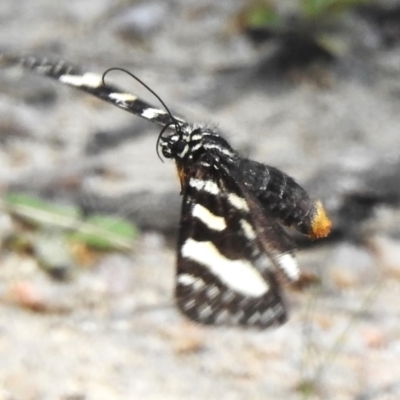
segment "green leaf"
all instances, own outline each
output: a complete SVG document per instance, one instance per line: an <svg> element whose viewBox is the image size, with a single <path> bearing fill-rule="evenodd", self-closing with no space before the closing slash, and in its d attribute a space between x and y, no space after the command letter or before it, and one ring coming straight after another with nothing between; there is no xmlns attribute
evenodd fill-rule
<svg viewBox="0 0 400 400"><path fill-rule="evenodd" d="M276 26L281 22L281 18L273 6L267 2L254 2L245 12L245 21L247 26L253 28L267 27Z"/></svg>
<svg viewBox="0 0 400 400"><path fill-rule="evenodd" d="M50 202L46 202L38 198L26 194L16 193L11 193L6 195L4 201L5 205L9 211L14 213L21 217L40 224L41 222L46 223L47 220L57 221L58 219L63 220L66 218L70 219L79 217L79 211L77 207L58 205Z"/></svg>
<svg viewBox="0 0 400 400"><path fill-rule="evenodd" d="M331 0L302 0L302 7L303 11L307 17L315 18L317 16L321 14L326 11L327 6L333 1Z"/></svg>
<svg viewBox="0 0 400 400"><path fill-rule="evenodd" d="M138 232L134 225L126 221L114 217L101 215L95 215L86 220L84 224L75 232L70 235L71 240L83 242L92 247L103 250L112 250L116 249L121 250L127 249L131 247L133 242L138 236Z"/></svg>
<svg viewBox="0 0 400 400"><path fill-rule="evenodd" d="M81 220L80 215L80 210L76 207L59 205L49 202L24 194L13 193L6 196L5 200L0 203L1 208L25 220L38 226L56 227L70 231L69 237L75 240L80 241L92 247L104 250L127 250L131 248L134 240L139 235L134 225L129 222L111 216L99 215L92 216L85 220Z"/></svg>

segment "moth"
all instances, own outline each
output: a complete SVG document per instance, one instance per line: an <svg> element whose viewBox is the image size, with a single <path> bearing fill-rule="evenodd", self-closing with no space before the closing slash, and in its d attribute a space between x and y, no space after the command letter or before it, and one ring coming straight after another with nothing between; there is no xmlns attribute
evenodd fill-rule
<svg viewBox="0 0 400 400"><path fill-rule="evenodd" d="M138 116L163 126L157 145L165 158L175 161L181 186L182 204L177 251L177 263L175 293L178 308L190 319L203 324L226 324L264 328L284 323L287 319L287 309L282 291L282 284L299 281L300 273L294 254L294 246L283 226L291 227L312 238L323 238L330 233L331 223L320 201L311 199L305 190L293 179L278 169L243 157L215 130L202 125L192 125L177 117L173 116L158 95L145 85L164 105L165 110L158 109L134 95L104 82L103 76L82 70L63 61L53 62L40 58L15 56L4 54L0 56L0 66L20 65L24 68L84 91Z"/></svg>

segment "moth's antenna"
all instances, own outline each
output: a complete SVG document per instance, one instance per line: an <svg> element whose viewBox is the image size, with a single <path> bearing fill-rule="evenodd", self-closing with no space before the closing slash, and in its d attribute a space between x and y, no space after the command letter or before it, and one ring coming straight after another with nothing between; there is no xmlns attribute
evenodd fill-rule
<svg viewBox="0 0 400 400"><path fill-rule="evenodd" d="M119 71L123 72L127 74L135 80L137 81L143 86L151 93L155 96L162 105L168 114L171 119L171 122L165 125L162 129L158 137L156 144L156 151L158 156L162 162L164 162L159 153L159 143L163 133L172 125L175 125L176 132L180 132L181 128L178 121L176 119L172 114L169 109L159 95L156 93L146 84L140 79L132 73L122 68L118 67L113 67L108 69L103 73L102 78L102 83L106 87L105 78L107 74L113 71Z"/></svg>

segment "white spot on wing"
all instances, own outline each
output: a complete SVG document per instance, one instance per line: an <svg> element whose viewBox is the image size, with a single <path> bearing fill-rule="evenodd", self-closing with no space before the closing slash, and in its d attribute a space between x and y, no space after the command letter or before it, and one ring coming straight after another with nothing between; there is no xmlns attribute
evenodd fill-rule
<svg viewBox="0 0 400 400"><path fill-rule="evenodd" d="M152 119L160 115L164 115L167 113L163 111L158 109L150 108L146 108L141 114L141 116L145 118Z"/></svg>
<svg viewBox="0 0 400 400"><path fill-rule="evenodd" d="M64 83L70 85L78 87L85 87L83 86L95 88L102 86L102 79L100 75L92 73L86 73L82 75L64 75L60 76L59 81Z"/></svg>
<svg viewBox="0 0 400 400"><path fill-rule="evenodd" d="M209 305L207 305L203 307L199 310L198 316L200 319L205 319L209 317L213 312L212 313L212 309Z"/></svg>
<svg viewBox="0 0 400 400"><path fill-rule="evenodd" d="M248 318L247 323L247 324L252 325L256 324L260 319L261 315L257 310L252 316Z"/></svg>
<svg viewBox="0 0 400 400"><path fill-rule="evenodd" d="M191 286L193 290L198 291L204 287L205 286L205 282L200 278L189 274L179 274L177 278L177 283L186 286Z"/></svg>
<svg viewBox="0 0 400 400"><path fill-rule="evenodd" d="M291 280L295 281L299 279L300 274L297 262L293 255L289 254L282 254L284 255L280 255L277 259L279 263L279 264L283 270Z"/></svg>
<svg viewBox="0 0 400 400"><path fill-rule="evenodd" d="M189 181L189 185L194 188L198 190L203 190L210 194L217 195L221 192L218 186L215 182L208 180L210 181L198 180L200 179L191 178Z"/></svg>
<svg viewBox="0 0 400 400"><path fill-rule="evenodd" d="M249 211L249 208L245 200L245 199L242 198L233 193L229 193L231 194L228 194L228 200L232 206L233 205L236 208L240 210L247 211Z"/></svg>
<svg viewBox="0 0 400 400"><path fill-rule="evenodd" d="M226 292L225 292L222 297L222 301L226 303L230 303L235 297L234 293L230 290Z"/></svg>
<svg viewBox="0 0 400 400"><path fill-rule="evenodd" d="M254 266L249 262L245 260L230 260L223 256L211 242L198 242L189 238L182 247L181 252L182 256L197 262L206 267L224 283L229 288L238 292L246 296L259 297L268 292L269 288L268 284Z"/></svg>
<svg viewBox="0 0 400 400"><path fill-rule="evenodd" d="M208 296L211 300L212 299L218 296L220 292L219 288L216 286L211 286L211 287L207 289L207 298Z"/></svg>
<svg viewBox="0 0 400 400"><path fill-rule="evenodd" d="M221 324L228 323L230 318L230 313L226 310L222 310L217 316L215 320L216 325L217 324Z"/></svg>
<svg viewBox="0 0 400 400"><path fill-rule="evenodd" d="M197 279L197 278L192 275L188 274L179 274L177 278L177 282L185 286L189 286L194 284Z"/></svg>
<svg viewBox="0 0 400 400"><path fill-rule="evenodd" d="M137 97L131 94L127 93L111 93L110 95L109 93L109 98L114 100L117 102L132 102L136 100L137 98Z"/></svg>
<svg viewBox="0 0 400 400"><path fill-rule="evenodd" d="M199 278L194 282L193 287L193 288L195 291L199 291L204 288L205 284L205 282L201 279Z"/></svg>
<svg viewBox="0 0 400 400"><path fill-rule="evenodd" d="M240 220L240 224L245 235L247 239L252 240L253 240L256 238L256 234L253 228L252 227L246 220L242 219Z"/></svg>
<svg viewBox="0 0 400 400"><path fill-rule="evenodd" d="M189 309L194 307L195 305L195 300L193 299L188 300L186 303L185 303L183 307L185 310L189 310Z"/></svg>
<svg viewBox="0 0 400 400"><path fill-rule="evenodd" d="M260 319L260 322L264 324L268 324L270 320L274 318L275 316L275 315L272 309L270 308L263 313Z"/></svg>
<svg viewBox="0 0 400 400"><path fill-rule="evenodd" d="M196 204L193 209L192 214L192 216L197 218L201 221L209 228L217 231L221 231L223 230L227 227L226 224L225 219L222 217L217 216L212 213L206 208L199 204Z"/></svg>

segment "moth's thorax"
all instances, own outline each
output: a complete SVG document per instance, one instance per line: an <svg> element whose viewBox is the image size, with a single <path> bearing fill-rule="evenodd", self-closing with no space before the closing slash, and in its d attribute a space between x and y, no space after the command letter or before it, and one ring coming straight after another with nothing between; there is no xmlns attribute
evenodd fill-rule
<svg viewBox="0 0 400 400"><path fill-rule="evenodd" d="M218 134L210 128L200 127L195 127L187 125L167 137L161 137L160 144L164 157L186 162L199 162L203 161L211 164L216 161L222 158L229 162L230 159L234 160L237 156L228 143Z"/></svg>

